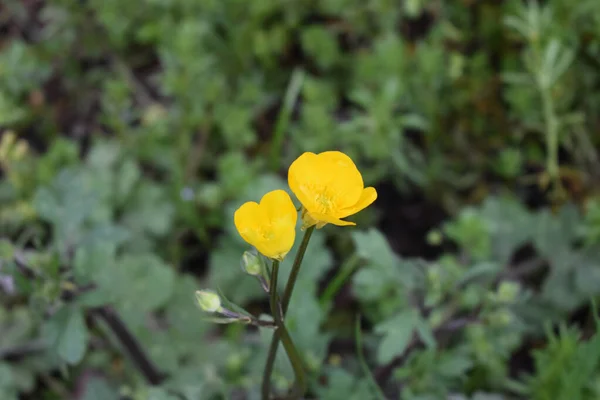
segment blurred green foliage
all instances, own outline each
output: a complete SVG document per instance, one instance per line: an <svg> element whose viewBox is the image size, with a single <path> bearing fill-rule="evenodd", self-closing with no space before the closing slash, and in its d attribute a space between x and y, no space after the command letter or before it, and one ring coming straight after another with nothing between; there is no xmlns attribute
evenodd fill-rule
<svg viewBox="0 0 600 400"><path fill-rule="evenodd" d="M313 235L286 322L305 362L310 379L310 397L324 400L381 398L417 400L597 399L600 344L589 306L600 294L600 4L597 0L526 2L408 0L401 3L386 1L95 0L5 1L0 6L0 329L0 391L3 399L257 399L271 331L206 324L194 302L194 290L215 286L258 316L268 308L261 287L239 270L240 257L247 247L234 230L233 211L244 201L257 200L270 189L286 188L286 167L303 151L343 150L357 162L367 184L378 187L380 197L373 207L356 216L357 228L326 228ZM294 382L291 367L280 350L272 381L281 392ZM355 320L361 317L363 361L356 352ZM285 283L297 244L281 269Z"/></svg>

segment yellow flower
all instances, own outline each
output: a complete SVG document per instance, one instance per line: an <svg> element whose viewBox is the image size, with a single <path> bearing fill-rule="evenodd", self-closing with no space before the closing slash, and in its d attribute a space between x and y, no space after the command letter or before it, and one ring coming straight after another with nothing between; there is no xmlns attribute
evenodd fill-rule
<svg viewBox="0 0 600 400"><path fill-rule="evenodd" d="M317 154L309 152L303 154L293 162L289 169L288 176L288 182L291 189L304 207L303 216L303 229L316 224L318 229L329 223L340 226L356 225L352 222L340 220L356 213L373 203L377 197L377 191L372 187L364 188L362 176L353 161L346 154L336 151L329 151Z"/></svg>
<svg viewBox="0 0 600 400"><path fill-rule="evenodd" d="M261 253L267 257L281 261L292 247L295 239L295 228L297 220L297 211L289 195L284 190L276 190L263 195L259 205L255 202L246 202L234 213L234 223L239 233L244 240L255 247Z"/></svg>

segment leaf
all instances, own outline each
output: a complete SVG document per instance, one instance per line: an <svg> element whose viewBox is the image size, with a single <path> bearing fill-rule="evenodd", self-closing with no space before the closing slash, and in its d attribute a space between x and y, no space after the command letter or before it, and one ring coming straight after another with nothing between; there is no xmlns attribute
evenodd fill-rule
<svg viewBox="0 0 600 400"><path fill-rule="evenodd" d="M316 295L316 287L314 282L299 280L296 285L288 311L286 315L286 325L296 345L304 354L310 364L315 368L320 366L327 354L327 346L329 342L330 334L324 334L321 328L325 318L325 314L321 308Z"/></svg>
<svg viewBox="0 0 600 400"><path fill-rule="evenodd" d="M142 174L137 164L132 160L126 160L120 167L115 176L116 180L115 187L115 195L117 204L122 204L126 201L128 196L132 193L136 184L140 179Z"/></svg>
<svg viewBox="0 0 600 400"><path fill-rule="evenodd" d="M439 374L446 378L457 378L463 376L473 365L472 360L468 357L464 355L450 353L448 352L441 355L435 367Z"/></svg>
<svg viewBox="0 0 600 400"><path fill-rule="evenodd" d="M353 279L353 291L358 298L364 301L374 301L379 299L383 296L385 296L393 289L394 283L387 278L386 275L373 268L363 268L354 274Z"/></svg>
<svg viewBox="0 0 600 400"><path fill-rule="evenodd" d="M146 398L148 400L179 400L179 399L176 395L170 394L167 390L160 388L151 388L148 392L148 394Z"/></svg>
<svg viewBox="0 0 600 400"><path fill-rule="evenodd" d="M95 376L87 380L85 380L83 396L82 395L81 400L118 400L120 397L113 387L109 385L107 381L101 377Z"/></svg>
<svg viewBox="0 0 600 400"><path fill-rule="evenodd" d="M243 304L249 300L264 296L264 292L254 277L249 276L243 273L239 266L242 253L250 247L233 240L229 237L223 237L215 249L211 252L209 260L210 270L209 277L206 287L217 288L226 293L232 302L239 304Z"/></svg>
<svg viewBox="0 0 600 400"><path fill-rule="evenodd" d="M415 317L415 327L418 334L421 339L428 349L436 349L437 343L430 325L426 319L419 317Z"/></svg>
<svg viewBox="0 0 600 400"><path fill-rule="evenodd" d="M3 399L10 400L18 400L17 391L14 385L14 376L10 365L6 363L0 362L0 391L3 395Z"/></svg>
<svg viewBox="0 0 600 400"><path fill-rule="evenodd" d="M398 256L393 252L383 234L379 231L373 228L372 228L367 231L356 231L352 232L352 237L356 247L356 251L359 256L373 265L383 269L392 269L398 264L399 260Z"/></svg>
<svg viewBox="0 0 600 400"><path fill-rule="evenodd" d="M194 293L199 287L198 283L190 276L181 276L176 279L172 296L169 300L165 308L166 317L171 326L176 327L171 334L177 343L174 347L182 349L182 353L186 352L188 342L196 343L197 339L210 327L199 318L201 314L195 302Z"/></svg>
<svg viewBox="0 0 600 400"><path fill-rule="evenodd" d="M305 281L311 283L316 287L318 282L329 270L332 266L333 259L326 245L326 235L321 231L316 231L312 234L307 251L306 251L298 278L298 283ZM298 236L292 248L281 265L280 270L279 282L282 289L284 288L290 274L292 265L301 242L301 235ZM298 224L302 223L299 220Z"/></svg>
<svg viewBox="0 0 600 400"><path fill-rule="evenodd" d="M127 254L111 262L107 257L107 265L97 266L98 270L94 273L94 278L97 288L84 297L84 304L90 305L102 303L112 303L122 315L123 319L127 321L129 326L133 328L143 323L147 313L164 305L172 295L175 279L174 271L155 255L151 254Z"/></svg>
<svg viewBox="0 0 600 400"><path fill-rule="evenodd" d="M53 225L55 236L55 240L58 244L60 250L65 253L72 247L77 245L82 235L84 223L92 217L99 206L97 195L89 180L85 179L81 171L74 169L63 169L53 181L49 187L42 187L36 192L33 202L35 208L40 217Z"/></svg>
<svg viewBox="0 0 600 400"><path fill-rule="evenodd" d="M503 264L508 263L515 250L531 239L534 234L533 229L534 224L532 215L516 200L510 197L490 197L484 203L480 210L481 216L486 220L489 230L489 234L491 238L491 242L493 257Z"/></svg>
<svg viewBox="0 0 600 400"><path fill-rule="evenodd" d="M340 368L331 368L327 373L326 385L321 386L317 389L318 397L319 399L330 400L343 400L352 399L371 400L376 398L371 392L367 381L356 377L352 375Z"/></svg>
<svg viewBox="0 0 600 400"><path fill-rule="evenodd" d="M380 364L386 364L396 357L402 355L413 337L413 333L416 327L417 322L415 313L411 310L405 310L388 320L379 324L375 328L376 333L384 335L377 352L377 359Z"/></svg>
<svg viewBox="0 0 600 400"><path fill-rule="evenodd" d="M75 306L66 306L61 309L46 323L44 336L48 344L59 357L70 365L78 364L83 358L85 354L89 337L82 310Z"/></svg>
<svg viewBox="0 0 600 400"><path fill-rule="evenodd" d="M533 241L538 251L539 251L552 262L558 256L563 253L568 252L574 239L575 239L581 225L581 217L575 206L569 205L563 207L556 216L546 209L541 211L537 214L534 227L535 231Z"/></svg>
<svg viewBox="0 0 600 400"><path fill-rule="evenodd" d="M166 190L163 186L149 182L143 182L136 191L131 201L132 206L128 208L122 223L135 232L147 233L151 235L158 236L166 235L171 227L175 213L175 209L172 203L168 201Z"/></svg>

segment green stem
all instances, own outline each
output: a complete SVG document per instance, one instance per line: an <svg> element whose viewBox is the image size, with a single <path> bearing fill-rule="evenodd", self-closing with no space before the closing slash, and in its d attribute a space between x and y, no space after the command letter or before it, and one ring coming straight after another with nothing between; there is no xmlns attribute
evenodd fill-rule
<svg viewBox="0 0 600 400"><path fill-rule="evenodd" d="M292 267L288 281L285 288L284 293L282 300L282 305L284 316L287 311L289 304L294 288L300 269L306 251L312 234L316 226L311 226L306 230L299 248Z"/></svg>
<svg viewBox="0 0 600 400"><path fill-rule="evenodd" d="M371 372L365 359L363 351L362 338L362 333L360 320L360 316L357 315L356 320L355 329L356 345L356 349L359 363L366 377L368 382L371 386L376 398L379 400L385 400L385 396L376 381Z"/></svg>
<svg viewBox="0 0 600 400"><path fill-rule="evenodd" d="M354 272L360 264L360 258L357 254L353 254L342 266L339 271L325 289L322 294L319 301L321 306L324 307L328 306L331 303L335 296L343 286L348 279Z"/></svg>
<svg viewBox="0 0 600 400"><path fill-rule="evenodd" d="M289 278L283 295L282 308L283 312L282 319L287 311L291 297L303 259L305 253L311 236L315 228L314 225L306 230L293 264ZM268 354L263 376L262 389L262 400L269 400L270 388L270 382L280 338L278 330L276 330L273 335ZM271 288L275 287L272 282L271 283Z"/></svg>
<svg viewBox="0 0 600 400"><path fill-rule="evenodd" d="M300 68L293 71L292 76L284 97L282 106L276 124L271 144L270 166L273 171L277 171L280 167L280 156L285 132L289 123L295 103L300 93L300 92L304 78L304 72Z"/></svg>
<svg viewBox="0 0 600 400"><path fill-rule="evenodd" d="M550 176L553 180L558 179L558 122L554 112L554 106L550 88L542 88L542 97L544 116L546 127L547 138L546 142L547 146L547 169Z"/></svg>
<svg viewBox="0 0 600 400"><path fill-rule="evenodd" d="M306 391L306 380L302 364L302 360L283 322L283 316L279 304L279 298L277 294L277 283L279 262L274 260L273 263L271 275L271 284L270 305L277 329L277 335L282 342L285 350L292 365L294 371L296 382L296 395L291 398L300 398ZM266 395L263 391L263 397ZM269 393L266 393L267 399Z"/></svg>

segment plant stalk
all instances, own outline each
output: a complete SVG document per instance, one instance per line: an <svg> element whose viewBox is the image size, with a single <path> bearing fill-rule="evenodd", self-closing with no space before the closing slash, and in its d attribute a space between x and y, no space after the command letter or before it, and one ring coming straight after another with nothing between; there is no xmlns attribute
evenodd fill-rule
<svg viewBox="0 0 600 400"><path fill-rule="evenodd" d="M282 310L280 307L279 298L277 292L277 283L279 262L274 260L271 275L271 284L270 305L277 329L276 332L283 344L285 350L292 365L294 371L296 382L295 381L296 390L295 397L293 394L292 398L299 398L304 395L306 388L306 380L302 364L302 360L284 324L283 319ZM266 394L268 399L269 392L267 392ZM263 397L265 394L263 391Z"/></svg>
<svg viewBox="0 0 600 400"><path fill-rule="evenodd" d="M291 297L303 259L305 253L312 234L316 226L312 226L306 230L293 264L288 281L286 285L282 301L282 310L283 314L281 317L282 321L288 308ZM264 372L262 386L262 400L269 400L270 388L270 382L275 360L280 338L280 334L279 330L276 330L273 335L269 350ZM276 284L274 287L271 281L272 288L276 288ZM276 293L274 289L271 294Z"/></svg>

